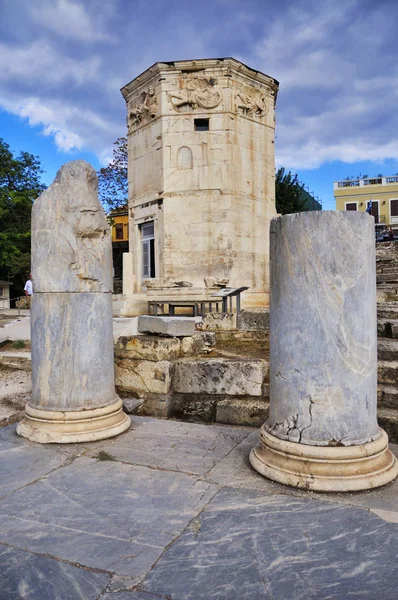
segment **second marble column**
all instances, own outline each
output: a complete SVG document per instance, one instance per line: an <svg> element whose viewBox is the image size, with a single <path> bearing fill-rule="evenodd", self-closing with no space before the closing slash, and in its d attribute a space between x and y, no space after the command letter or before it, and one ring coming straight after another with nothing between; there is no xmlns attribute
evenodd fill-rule
<svg viewBox="0 0 398 600"><path fill-rule="evenodd" d="M270 234L271 286L270 331L270 416L261 429L261 443L251 453L251 462L255 469L269 478L289 485L323 491L348 491L371 488L385 484L397 475L397 463L388 448L387 434L377 424L377 336L374 219L365 213L337 211L315 211L283 216L272 221Z"/></svg>

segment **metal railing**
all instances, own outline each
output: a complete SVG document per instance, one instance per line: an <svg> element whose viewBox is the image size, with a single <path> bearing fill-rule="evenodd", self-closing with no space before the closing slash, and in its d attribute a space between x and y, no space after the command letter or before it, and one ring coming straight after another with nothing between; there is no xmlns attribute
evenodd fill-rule
<svg viewBox="0 0 398 600"><path fill-rule="evenodd" d="M337 181L334 182L334 189L339 188L361 187L377 185L381 185L398 184L398 174L393 176L387 176L389 177L380 176L371 178L349 179Z"/></svg>

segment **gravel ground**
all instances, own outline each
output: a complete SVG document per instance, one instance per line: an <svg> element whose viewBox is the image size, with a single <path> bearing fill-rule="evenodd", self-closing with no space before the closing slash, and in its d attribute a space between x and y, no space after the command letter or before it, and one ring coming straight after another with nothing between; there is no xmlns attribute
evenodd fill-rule
<svg viewBox="0 0 398 600"><path fill-rule="evenodd" d="M0 427L22 419L24 407L31 394L31 373L23 370L5 369L0 369Z"/></svg>

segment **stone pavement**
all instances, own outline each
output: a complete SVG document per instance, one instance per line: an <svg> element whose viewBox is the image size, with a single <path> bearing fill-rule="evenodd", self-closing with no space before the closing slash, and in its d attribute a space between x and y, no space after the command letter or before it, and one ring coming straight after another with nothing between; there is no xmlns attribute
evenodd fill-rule
<svg viewBox="0 0 398 600"><path fill-rule="evenodd" d="M293 490L265 480L248 466L248 453L258 438L251 428L205 425L135 417L132 428L117 438L89 444L40 446L18 437L13 426L0 429L0 600L22 599L35 600L260 600L303 600L396 598L398 543L398 481L372 492L343 495L323 495Z"/></svg>

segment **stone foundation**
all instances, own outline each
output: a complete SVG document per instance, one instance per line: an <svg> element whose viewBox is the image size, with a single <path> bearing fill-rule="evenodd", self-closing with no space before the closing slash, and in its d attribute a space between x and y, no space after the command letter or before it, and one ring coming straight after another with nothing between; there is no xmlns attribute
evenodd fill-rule
<svg viewBox="0 0 398 600"><path fill-rule="evenodd" d="M251 356L219 356L223 352L217 346L215 333L204 331L182 339L156 336L135 336L119 338L115 346L115 372L117 389L121 396L128 397L124 405L127 412L167 418L257 426L262 423L268 411L268 360ZM242 336L245 332L235 332Z"/></svg>

